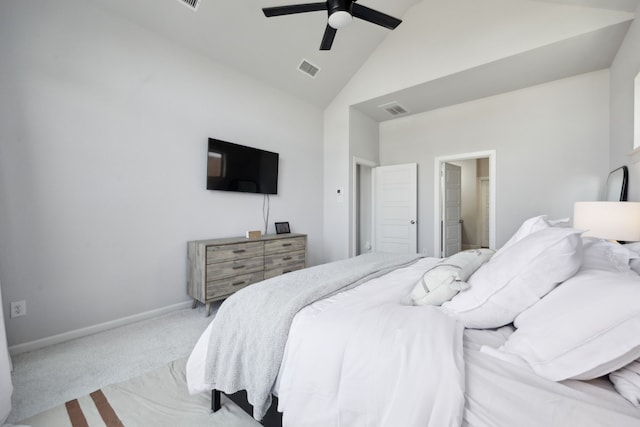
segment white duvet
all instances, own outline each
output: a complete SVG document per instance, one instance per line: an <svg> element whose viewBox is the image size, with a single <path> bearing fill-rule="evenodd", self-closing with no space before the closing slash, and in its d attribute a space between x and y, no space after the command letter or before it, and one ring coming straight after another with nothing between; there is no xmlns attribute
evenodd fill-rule
<svg viewBox="0 0 640 427"><path fill-rule="evenodd" d="M404 306L403 301L424 272L438 260L424 259L415 264L308 306L297 314L291 328L278 378L273 390L279 397L279 410L284 411L283 424L288 427L320 426L365 427L384 426L429 426L434 427L465 426L483 427L540 426L605 426L628 427L640 425L640 411L618 394L607 380L553 382L538 376L529 368L508 364L479 351L481 346L500 347L513 330L505 327L498 331L467 330L465 340L466 349L463 362L462 326L433 307ZM187 367L188 386L192 393L211 390L212 386L203 382L209 331L204 332L190 356Z"/></svg>
<svg viewBox="0 0 640 427"><path fill-rule="evenodd" d="M462 345L463 326L434 307L415 307L407 304L407 297L424 272L439 260L430 258L372 280L358 287L307 306L296 315L290 330L284 356L274 391L279 399L279 411L283 412L283 425L292 427L317 426L327 427L334 426L352 427L367 426L431 426L435 427L458 426L462 423L464 403L464 365ZM206 344L198 342L186 368L190 391L208 390L209 386L202 383Z"/></svg>
<svg viewBox="0 0 640 427"><path fill-rule="evenodd" d="M426 270L433 265L434 260L425 259L411 266L373 280L359 287L313 304L299 312L292 324L276 389L284 426L456 426L461 424L464 404L464 364L462 350L462 326L435 307L416 307L403 303L412 288Z"/></svg>

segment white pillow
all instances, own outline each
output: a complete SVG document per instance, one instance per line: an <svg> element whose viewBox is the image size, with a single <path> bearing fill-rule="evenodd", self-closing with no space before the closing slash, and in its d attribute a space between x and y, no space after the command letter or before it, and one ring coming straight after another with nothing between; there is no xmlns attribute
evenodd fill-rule
<svg viewBox="0 0 640 427"><path fill-rule="evenodd" d="M609 379L613 384L617 392L630 402L636 407L640 407L640 360L636 360L622 368L609 374Z"/></svg>
<svg viewBox="0 0 640 427"><path fill-rule="evenodd" d="M570 227L570 220L567 218L556 220L548 220L546 215L540 215L528 219L523 222L519 228L505 244L499 249L497 253L505 250L512 246L516 243L529 235L546 228L555 227Z"/></svg>
<svg viewBox="0 0 640 427"><path fill-rule="evenodd" d="M593 237L586 237L582 236L583 246L583 262L580 270L592 269L616 272L626 272L630 271L630 259L635 256L626 245L620 245L619 243Z"/></svg>
<svg viewBox="0 0 640 427"><path fill-rule="evenodd" d="M629 263L631 269L640 275L640 242L634 242L622 245L630 251L631 255Z"/></svg>
<svg viewBox="0 0 640 427"><path fill-rule="evenodd" d="M491 258L495 251L488 249L474 249L472 250L462 251L443 260L426 272L416 284L409 297L410 300L413 305L440 305L444 302L448 301L460 291L468 288L466 281L480 266Z"/></svg>
<svg viewBox="0 0 640 427"><path fill-rule="evenodd" d="M581 231L571 228L548 227L535 232L514 243L507 249L498 251L491 259L474 273L468 281L470 288L460 293L442 306L447 313L460 319L467 328L496 328L511 323L517 315L535 303L557 285L576 273L582 263L582 243L580 235Z"/></svg>
<svg viewBox="0 0 640 427"><path fill-rule="evenodd" d="M583 270L565 282L515 319L516 330L498 350L508 358L512 355L524 360L539 375L554 381L569 379L587 380L605 375L626 365L640 356L640 276L632 272L625 273L597 270Z"/></svg>

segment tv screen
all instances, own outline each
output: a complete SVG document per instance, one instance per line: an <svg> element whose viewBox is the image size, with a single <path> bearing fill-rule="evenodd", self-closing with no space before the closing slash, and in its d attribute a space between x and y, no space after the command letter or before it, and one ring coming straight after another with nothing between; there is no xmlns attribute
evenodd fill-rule
<svg viewBox="0 0 640 427"><path fill-rule="evenodd" d="M275 153L211 138L208 139L207 190L217 190L267 194L277 194L278 169L279 155Z"/></svg>

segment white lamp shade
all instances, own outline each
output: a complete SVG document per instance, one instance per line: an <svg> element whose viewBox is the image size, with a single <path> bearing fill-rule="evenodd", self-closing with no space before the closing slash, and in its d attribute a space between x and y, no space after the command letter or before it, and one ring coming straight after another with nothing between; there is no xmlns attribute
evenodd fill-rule
<svg viewBox="0 0 640 427"><path fill-rule="evenodd" d="M583 236L588 236L601 238L610 240L627 241L640 241L640 203L636 202L616 202L609 201L605 202L576 202L574 206L574 213L573 226L578 229L586 230Z"/></svg>
<svg viewBox="0 0 640 427"><path fill-rule="evenodd" d="M336 11L331 14L328 19L328 23L332 28L337 29L344 27L352 21L352 17L350 13L346 11Z"/></svg>

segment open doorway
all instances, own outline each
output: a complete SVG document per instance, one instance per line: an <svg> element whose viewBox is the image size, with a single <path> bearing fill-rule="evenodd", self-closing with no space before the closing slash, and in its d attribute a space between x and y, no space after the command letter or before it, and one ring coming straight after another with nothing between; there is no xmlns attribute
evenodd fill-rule
<svg viewBox="0 0 640 427"><path fill-rule="evenodd" d="M349 252L351 256L359 255L373 250L392 253L417 253L417 163L379 166L373 162L353 157L351 221L351 234Z"/></svg>
<svg viewBox="0 0 640 427"><path fill-rule="evenodd" d="M442 257L451 256L456 251L484 247L495 248L495 190L496 186L495 171L495 151L469 153L436 158L434 168L435 173L434 204L434 255ZM450 170L455 170L457 174L446 173ZM450 176L454 177L452 182Z"/></svg>
<svg viewBox="0 0 640 427"><path fill-rule="evenodd" d="M352 228L350 255L355 256L372 251L373 241L373 169L378 165L374 162L360 158L354 157L353 162L353 181Z"/></svg>

